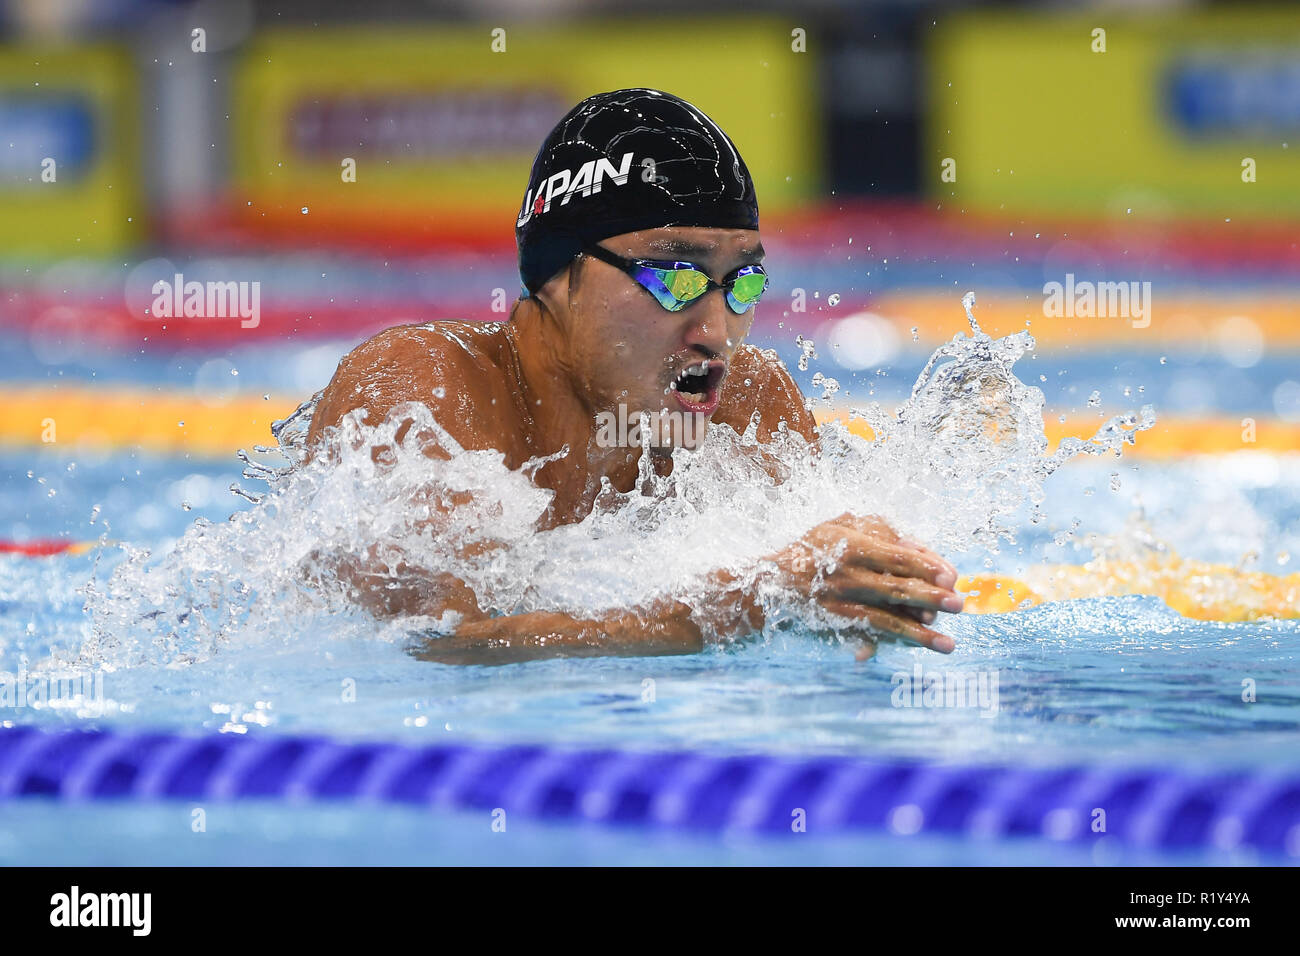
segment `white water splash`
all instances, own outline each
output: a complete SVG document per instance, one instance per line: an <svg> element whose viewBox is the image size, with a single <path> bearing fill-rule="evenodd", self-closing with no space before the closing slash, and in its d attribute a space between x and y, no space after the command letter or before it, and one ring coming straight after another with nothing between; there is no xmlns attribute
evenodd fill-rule
<svg viewBox="0 0 1300 956"><path fill-rule="evenodd" d="M165 556L132 549L103 586L88 586L89 634L76 663L122 665L147 662L175 666L209 657L227 643L294 639L304 634L370 635L378 628L336 573L341 559L362 554L392 577L450 574L470 584L482 608L499 614L556 608L584 615L642 604L667 595L690 602L707 572L723 566L749 580L768 612L769 630L790 624L834 631L838 624L764 578L759 560L796 539L816 524L845 512L883 515L901 532L946 553L994 550L1026 520L1035 521L1045 479L1071 456L1116 450L1155 421L1150 408L1111 419L1089 440L1070 439L1049 457L1042 423L1043 393L1017 380L1011 366L1035 345L1027 331L995 340L978 329L970 293L962 300L973 334L956 336L933 354L895 417L875 405L859 413L878 435L871 443L835 421L822 427L819 454L810 454L802 437L787 431L760 445L753 425L743 435L713 426L699 450L675 450L672 475L656 477L645 458L637 491L624 495L606 486L586 520L544 532L534 531L552 496L529 480L541 461L511 472L498 452L460 450L423 405L411 403L373 429L351 416L339 427L339 461L306 460L305 438L315 399L272 430L290 465L278 470L248 460L245 475L268 483L265 495L246 495L256 505L219 525L199 519ZM456 453L448 460L431 459L422 450L429 439ZM378 629L404 638L415 621ZM401 442L394 437L404 417L416 420ZM391 446L378 465L369 451L374 446ZM775 480L758 460L763 457L785 480ZM422 619L420 627L436 631L438 622ZM470 500L443 513L453 498Z"/></svg>

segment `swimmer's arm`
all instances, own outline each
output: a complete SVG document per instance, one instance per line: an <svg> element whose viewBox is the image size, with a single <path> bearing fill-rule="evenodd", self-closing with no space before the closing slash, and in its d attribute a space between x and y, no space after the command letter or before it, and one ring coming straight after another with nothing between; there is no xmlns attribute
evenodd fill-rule
<svg viewBox="0 0 1300 956"><path fill-rule="evenodd" d="M753 424L758 445L741 447L740 452L759 466L779 484L788 476L789 466L765 447L784 433L802 436L812 454L817 454L820 446L815 416L788 370L773 350L760 350L750 345L742 345L735 353L727 379L733 383L731 387L724 386L722 402L713 417L715 423L728 425L740 436Z"/></svg>
<svg viewBox="0 0 1300 956"><path fill-rule="evenodd" d="M745 343L736 350L728 376L729 382L749 384L730 388L724 387L723 399L713 420L730 425L742 435L756 412L758 416L757 435L759 442L767 443L782 426L801 435L811 443L816 441L816 420L805 399L786 367L773 350L761 350Z"/></svg>
<svg viewBox="0 0 1300 956"><path fill-rule="evenodd" d="M314 410L306 441L309 459L322 451L336 451L325 439L348 415L359 412L363 425L374 426L389 418L398 407L414 401L427 407L437 425L436 433L424 433L419 436L423 452L431 458L449 458L458 448L471 449L497 447L491 436L501 431L496 407L502 382L490 373L486 359L469 344L418 325L392 327L377 334L344 356ZM414 420L402 420L393 438L402 442ZM371 452L377 463L385 450L376 446ZM464 408L476 408L476 415L465 415Z"/></svg>
<svg viewBox="0 0 1300 956"><path fill-rule="evenodd" d="M578 618L563 612L540 611L501 617L489 617L461 622L452 634L427 639L413 654L419 659L449 664L497 665L561 657L633 656L660 656L698 653L706 644L700 627L692 620L690 607L679 602L665 602L645 610L621 611L598 617Z"/></svg>
<svg viewBox="0 0 1300 956"><path fill-rule="evenodd" d="M762 631L763 612L729 572L717 571L708 577L704 595L691 605L675 600L662 600L649 606L579 618L564 612L544 611L493 617L481 613L475 603L454 608L464 616L451 634L427 639L414 653L420 659L451 664L502 664L560 657L633 656L661 656L700 653L708 643L731 641Z"/></svg>

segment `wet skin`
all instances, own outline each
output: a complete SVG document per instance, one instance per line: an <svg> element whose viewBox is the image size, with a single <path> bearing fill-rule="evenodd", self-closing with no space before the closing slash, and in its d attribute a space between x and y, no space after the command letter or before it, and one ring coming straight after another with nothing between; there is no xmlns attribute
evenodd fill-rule
<svg viewBox="0 0 1300 956"><path fill-rule="evenodd" d="M816 454L815 422L790 374L776 357L744 343L756 309L737 316L716 288L677 312L669 312L629 276L608 263L582 255L540 289L536 299L517 301L509 323L491 326L449 321L397 327L381 332L344 357L314 413L308 443L315 453L328 452L326 429L357 409L372 426L404 402L421 401L462 448L500 450L511 469L567 447L569 453L537 469L534 481L555 494L538 530L579 521L590 513L603 477L625 494L635 487L640 447L609 447L599 431L602 412L635 423L641 411L679 423L688 416L700 429L670 432L674 443L694 447L707 427L730 427L742 433L757 413L760 443L783 427L802 435ZM337 568L362 602L378 615L462 615L454 633L427 641L418 656L450 663L504 663L544 657L691 653L713 640L737 638L762 629L763 612L734 576L719 570L702 582L696 608L674 600L585 620L554 611L490 617L464 582L399 566L395 574L341 561ZM820 525L767 560L782 582L851 622L863 643L857 659L870 657L879 638L908 640L947 653L952 639L927 627L938 611L959 612L955 568L931 551L899 537L882 519L846 514ZM762 260L758 231L665 226L612 237L599 244L623 257L696 262L717 282L739 266ZM670 444L653 450L656 473L671 473ZM838 554L833 571L817 578L818 558ZM430 437L424 453L437 458L450 454Z"/></svg>

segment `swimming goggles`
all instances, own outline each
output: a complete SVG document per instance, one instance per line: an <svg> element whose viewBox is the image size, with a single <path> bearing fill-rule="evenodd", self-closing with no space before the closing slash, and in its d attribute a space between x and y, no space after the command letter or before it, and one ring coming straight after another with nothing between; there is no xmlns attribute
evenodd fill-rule
<svg viewBox="0 0 1300 956"><path fill-rule="evenodd" d="M727 304L735 314L743 314L758 302L767 287L768 275L761 265L753 264L740 267L725 277L721 283L714 282L704 270L691 262L638 259L626 259L599 245L591 244L584 248L584 252L621 270L644 288L668 311L675 312L684 308L693 301L715 288L724 289Z"/></svg>

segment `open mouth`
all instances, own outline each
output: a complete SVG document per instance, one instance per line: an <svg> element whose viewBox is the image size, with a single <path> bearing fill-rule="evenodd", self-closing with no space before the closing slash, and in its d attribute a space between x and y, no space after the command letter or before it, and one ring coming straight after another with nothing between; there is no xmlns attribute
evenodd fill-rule
<svg viewBox="0 0 1300 956"><path fill-rule="evenodd" d="M695 363L683 369L670 387L676 393L678 402L685 411L697 413L710 413L716 408L719 398L718 388L725 374L725 362L704 360Z"/></svg>

